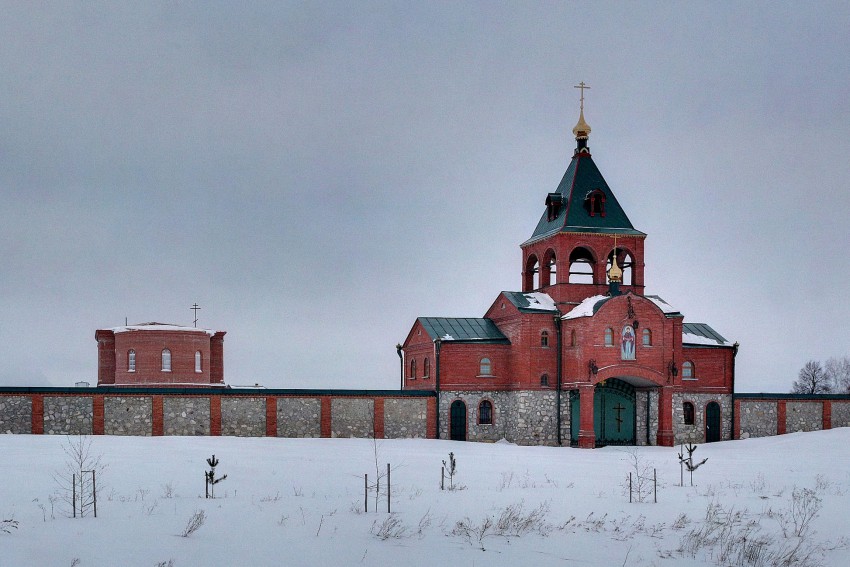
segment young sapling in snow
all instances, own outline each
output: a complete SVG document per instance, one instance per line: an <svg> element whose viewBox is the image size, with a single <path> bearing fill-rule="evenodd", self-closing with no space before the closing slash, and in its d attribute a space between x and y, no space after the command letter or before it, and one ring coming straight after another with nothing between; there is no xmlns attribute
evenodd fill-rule
<svg viewBox="0 0 850 567"><path fill-rule="evenodd" d="M450 481L450 486L449 490L454 490L453 478L456 473L456 461L453 452L450 451L448 461L444 460L442 461L443 467L443 477L447 474ZM444 489L444 483L441 479L441 489Z"/></svg>
<svg viewBox="0 0 850 567"><path fill-rule="evenodd" d="M685 447L684 445L678 454L680 462L680 486L683 486L683 467L689 471L690 475L690 485L693 486L693 472L703 464L707 462L707 458L698 463L694 464L693 459L693 454L696 450L697 446L689 442ZM684 457L684 453L686 450L688 454L687 458Z"/></svg>
<svg viewBox="0 0 850 567"><path fill-rule="evenodd" d="M205 498L214 498L214 485L228 478L226 474L216 479L215 476L215 467L220 463L213 453L212 457L205 460L210 467L210 470L205 473Z"/></svg>

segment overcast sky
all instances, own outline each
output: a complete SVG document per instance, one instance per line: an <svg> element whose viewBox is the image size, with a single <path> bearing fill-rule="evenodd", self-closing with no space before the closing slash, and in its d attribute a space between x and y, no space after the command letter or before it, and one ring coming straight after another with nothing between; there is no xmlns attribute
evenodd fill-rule
<svg viewBox="0 0 850 567"><path fill-rule="evenodd" d="M646 233L646 292L659 295L685 314L685 321L708 323L730 341L739 341L737 392L786 391L806 360L850 355L847 246L850 241L850 4L843 2L617 2L496 2L40 3L12 1L0 4L0 385L67 386L79 380L97 381L96 329L148 321L192 325L192 303L201 305L199 326L225 331L225 380L232 385L258 383L279 388L397 388L400 368L395 349L418 316L482 316L501 290L520 289L521 243L529 237L572 156L580 80L589 84L585 108L594 159L636 228Z"/></svg>

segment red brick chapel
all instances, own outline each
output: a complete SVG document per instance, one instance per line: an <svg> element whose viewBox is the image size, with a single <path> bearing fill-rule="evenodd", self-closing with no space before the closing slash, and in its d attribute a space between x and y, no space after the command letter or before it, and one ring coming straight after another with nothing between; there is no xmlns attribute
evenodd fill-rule
<svg viewBox="0 0 850 567"><path fill-rule="evenodd" d="M545 209L529 239L522 243L522 291L502 291L482 318L418 317L403 344L405 390L435 390L438 397L437 430L442 439L493 441L502 439L521 444L572 445L587 448L613 444L671 446L685 441L708 442L732 438L732 398L736 347L705 323L687 323L681 313L658 296L645 294L644 257L645 233L635 229L594 162L588 143L590 128L583 115L584 87L583 82L580 115L574 130L576 147L564 176L553 192L545 193Z"/></svg>

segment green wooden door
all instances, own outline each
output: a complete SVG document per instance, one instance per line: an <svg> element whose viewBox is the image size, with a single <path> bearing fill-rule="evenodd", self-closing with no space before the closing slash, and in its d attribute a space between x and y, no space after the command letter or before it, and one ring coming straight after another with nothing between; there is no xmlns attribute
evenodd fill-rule
<svg viewBox="0 0 850 567"><path fill-rule="evenodd" d="M467 415L466 406L464 402L460 400L455 400L450 407L450 440L464 441L466 440L466 436L467 422L466 424Z"/></svg>
<svg viewBox="0 0 850 567"><path fill-rule="evenodd" d="M720 407L718 403L714 402L710 402L706 407L706 442L713 442L720 441L721 437L721 430Z"/></svg>
<svg viewBox="0 0 850 567"><path fill-rule="evenodd" d="M594 392L594 429L597 446L615 444L626 445L635 444L635 399L634 388L626 382L616 379L609 379L603 384L597 385ZM577 444L580 424L580 407L578 391L570 391L570 404L571 442Z"/></svg>

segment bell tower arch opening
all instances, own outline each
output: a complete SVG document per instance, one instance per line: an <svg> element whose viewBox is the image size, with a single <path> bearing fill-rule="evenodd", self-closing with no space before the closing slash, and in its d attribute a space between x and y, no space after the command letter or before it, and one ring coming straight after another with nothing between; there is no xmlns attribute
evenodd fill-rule
<svg viewBox="0 0 850 567"><path fill-rule="evenodd" d="M594 277L596 261L591 251L584 247L577 247L571 253L569 257L569 274L568 283L591 284L595 283Z"/></svg>

